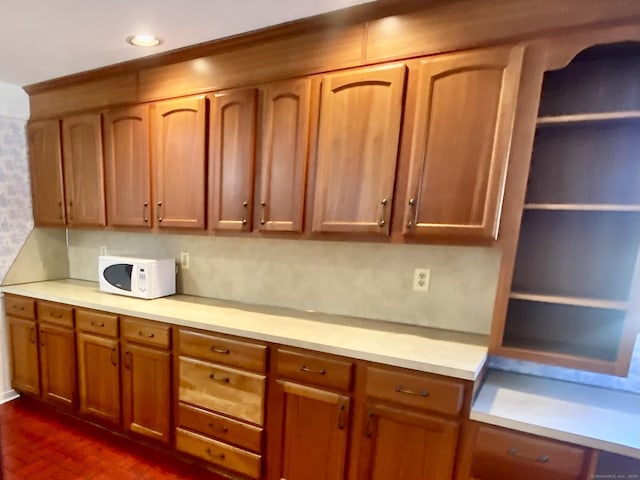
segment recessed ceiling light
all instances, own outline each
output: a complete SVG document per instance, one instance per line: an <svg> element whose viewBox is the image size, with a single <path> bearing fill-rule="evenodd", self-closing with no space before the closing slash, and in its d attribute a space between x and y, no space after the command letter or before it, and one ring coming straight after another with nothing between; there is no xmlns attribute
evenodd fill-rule
<svg viewBox="0 0 640 480"><path fill-rule="evenodd" d="M161 39L153 35L149 34L136 34L138 35L129 36L126 40L129 44L140 47L151 47L156 46L162 43Z"/></svg>

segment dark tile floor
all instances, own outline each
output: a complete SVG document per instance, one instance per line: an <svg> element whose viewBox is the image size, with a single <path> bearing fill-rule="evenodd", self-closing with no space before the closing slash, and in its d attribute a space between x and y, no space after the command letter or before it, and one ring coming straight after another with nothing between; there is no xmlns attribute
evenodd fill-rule
<svg viewBox="0 0 640 480"><path fill-rule="evenodd" d="M170 479L191 480L222 480L221 478L200 468L78 420L57 412L29 399L20 398L0 406L0 434L4 480L105 480L109 479L124 480L166 480Z"/></svg>

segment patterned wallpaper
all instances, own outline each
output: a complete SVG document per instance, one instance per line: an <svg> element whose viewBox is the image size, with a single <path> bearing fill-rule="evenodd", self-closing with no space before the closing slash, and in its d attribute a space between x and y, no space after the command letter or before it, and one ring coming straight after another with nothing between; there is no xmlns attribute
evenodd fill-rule
<svg viewBox="0 0 640 480"><path fill-rule="evenodd" d="M33 227L33 220L31 208L31 199L29 169L27 156L26 121L24 120L0 116L0 279L3 279L27 238Z"/></svg>

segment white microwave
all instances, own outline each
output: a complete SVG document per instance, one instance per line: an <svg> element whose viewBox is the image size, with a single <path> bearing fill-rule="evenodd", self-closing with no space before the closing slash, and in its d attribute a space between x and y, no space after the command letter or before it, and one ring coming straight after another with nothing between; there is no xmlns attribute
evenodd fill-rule
<svg viewBox="0 0 640 480"><path fill-rule="evenodd" d="M146 299L152 299L175 294L176 276L176 264L174 258L162 259L139 258L116 256L99 256L99 291Z"/></svg>

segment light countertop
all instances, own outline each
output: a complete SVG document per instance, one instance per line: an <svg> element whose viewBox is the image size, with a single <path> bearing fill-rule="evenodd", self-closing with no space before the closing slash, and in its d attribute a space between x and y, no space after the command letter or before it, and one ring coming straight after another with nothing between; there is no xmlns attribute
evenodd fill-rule
<svg viewBox="0 0 640 480"><path fill-rule="evenodd" d="M488 372L485 381L472 407L470 417L474 420L615 453L640 459L640 395L557 380L492 370Z"/></svg>
<svg viewBox="0 0 640 480"><path fill-rule="evenodd" d="M145 300L99 292L97 283L69 279L0 287L3 292L153 320L303 348L468 380L476 380L487 358L486 337L338 316L240 304L184 295L177 295L151 300Z"/></svg>

